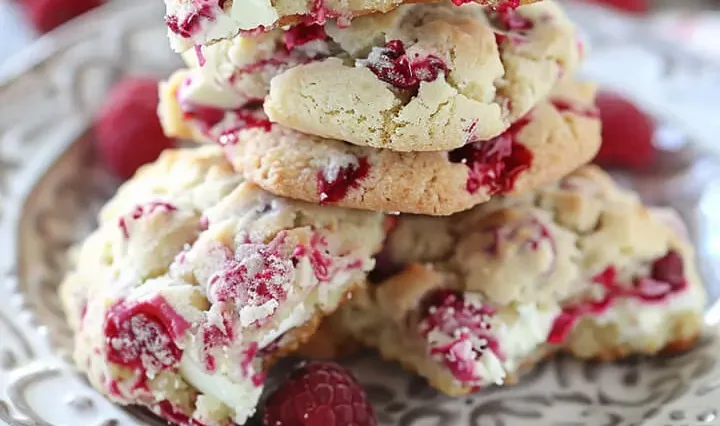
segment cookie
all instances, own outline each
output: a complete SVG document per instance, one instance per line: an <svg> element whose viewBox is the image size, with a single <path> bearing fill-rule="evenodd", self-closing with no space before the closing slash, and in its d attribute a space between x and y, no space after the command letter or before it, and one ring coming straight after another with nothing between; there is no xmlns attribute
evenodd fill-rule
<svg viewBox="0 0 720 426"><path fill-rule="evenodd" d="M287 31L277 30L254 37L241 37L202 48L199 60L191 51L185 55L187 62L198 67L200 75L182 89L182 98L207 107L234 109L266 99L265 111L272 120L301 132L349 142L358 145L402 151L432 151L453 149L475 140L487 140L500 134L546 96L561 76L572 74L579 62L580 52L576 31L558 5L550 1L499 12L473 4L457 7L449 3L405 5L390 13L359 18L350 27L340 28L334 23L297 26Z"/></svg>
<svg viewBox="0 0 720 426"><path fill-rule="evenodd" d="M61 287L61 299L75 337L74 360L93 386L117 403L144 405L169 422L187 425L214 425L243 424L253 412L263 387L265 371L274 358L293 350L312 335L322 317L334 311L350 292L364 283L367 271L373 267L373 255L380 247L384 232L382 217L378 214L312 205L278 198L247 182L225 161L221 148L210 146L165 152L158 161L141 169L134 178L124 184L99 214L99 226L78 249L72 267Z"/></svg>
<svg viewBox="0 0 720 426"><path fill-rule="evenodd" d="M183 106L173 94L173 88L188 80L181 71L163 88L161 96L161 115L165 130L172 136L215 141L224 145L228 156L236 167L250 180L272 193L296 199L368 210L436 215L448 215L487 201L495 194L523 192L558 179L592 159L600 145L600 124L593 102L595 90L593 85L565 80L555 88L550 99L542 102L504 133L488 141L476 142L451 151L425 152L402 152L364 147L304 134L275 125L245 109L242 113L228 112L211 127L183 112Z"/></svg>
<svg viewBox="0 0 720 426"><path fill-rule="evenodd" d="M240 33L249 34L261 33L279 26L285 26L300 23L323 23L328 19L333 19L344 25L348 25L353 17L380 12L387 12L400 5L410 1L404 0L236 0L227 0L216 2L188 0L165 0L166 10L165 20L171 45L175 51L181 52L198 45L211 44L219 40L230 38ZM522 4L530 3L534 0L477 0L478 3L499 8L512 8ZM463 0L454 0L454 3L461 4L467 2Z"/></svg>
<svg viewBox="0 0 720 426"><path fill-rule="evenodd" d="M405 5L386 15L359 18L347 29L327 25L325 31L342 51L327 58L295 66L272 78L264 109L272 121L305 133L345 141L357 145L401 151L434 151L455 149L472 141L482 141L498 136L548 94L562 75L572 75L579 62L580 52L576 30L557 4L549 0L498 13L473 3L457 7L449 3Z"/></svg>
<svg viewBox="0 0 720 426"><path fill-rule="evenodd" d="M392 228L371 279L378 283L359 293L339 314L344 329L363 343L378 348L385 358L396 360L427 378L434 387L450 395L463 395L493 384L511 383L536 362L559 350L582 359L612 360L632 354L648 354L689 349L700 335L706 295L694 264L693 249L672 226L645 208L634 194L618 189L606 173L589 165L556 183L523 196L503 197L448 218L402 215L391 221Z"/></svg>

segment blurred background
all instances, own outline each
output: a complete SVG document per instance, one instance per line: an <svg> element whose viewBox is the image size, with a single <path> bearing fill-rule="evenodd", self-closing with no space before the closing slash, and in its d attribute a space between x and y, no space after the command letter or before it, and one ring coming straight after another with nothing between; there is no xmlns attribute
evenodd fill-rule
<svg viewBox="0 0 720 426"><path fill-rule="evenodd" d="M610 7L641 18L654 36L673 44L680 43L684 47L720 62L720 0L584 0L596 3L601 3ZM9 57L20 50L34 39L73 18L97 7L105 0L0 0L0 66ZM582 0L566 0L569 2Z"/></svg>

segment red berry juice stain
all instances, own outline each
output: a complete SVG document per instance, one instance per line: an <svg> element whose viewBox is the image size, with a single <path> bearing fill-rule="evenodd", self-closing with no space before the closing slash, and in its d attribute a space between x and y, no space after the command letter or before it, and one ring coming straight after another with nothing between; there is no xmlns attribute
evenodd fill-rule
<svg viewBox="0 0 720 426"><path fill-rule="evenodd" d="M328 181L322 171L318 171L317 176L317 194L319 195L321 204L327 204L339 201L345 197L350 189L357 188L362 180L368 176L370 167L366 157L359 157L357 164L352 163L338 169L337 176L332 180Z"/></svg>
<svg viewBox="0 0 720 426"><path fill-rule="evenodd" d="M505 7L507 8L498 8L490 13L490 19L496 28L501 30L510 32L513 31L527 31L533 29L534 25L533 21L523 16L514 8Z"/></svg>
<svg viewBox="0 0 720 426"><path fill-rule="evenodd" d="M602 285L606 291L602 300L592 301L565 307L560 315L556 318L547 340L550 344L562 344L568 336L579 319L586 315L590 316L603 314L618 298L632 298L649 303L657 303L665 301L669 297L683 291L687 288L687 282L685 278L683 260L677 252L672 251L652 263L650 276L636 278L630 286L624 286L617 282L617 271L612 265L593 278L593 282Z"/></svg>
<svg viewBox="0 0 720 426"><path fill-rule="evenodd" d="M232 319L233 314L227 312L221 312L222 324L220 325L208 322L201 325L200 330L200 334L203 345L201 353L201 357L205 367L208 372L214 372L217 366L215 357L212 353L213 349L220 347L229 347L232 343L235 336L234 327Z"/></svg>
<svg viewBox="0 0 720 426"><path fill-rule="evenodd" d="M293 258L296 259L303 257L307 257L311 264L316 278L321 282L326 282L330 281L334 274L333 265L333 260L328 251L328 245L325 237L318 233L313 234L309 247L302 245L296 247L293 253Z"/></svg>
<svg viewBox="0 0 720 426"><path fill-rule="evenodd" d="M181 87L177 94L181 110L185 119L194 122L206 137L222 146L234 145L238 142L237 133L242 130L248 130L254 128L258 128L267 132L271 130L272 124L262 112L262 101L254 100L237 109L224 109L216 107L196 104L183 99ZM183 84L187 87L191 84L191 79L187 79Z"/></svg>
<svg viewBox="0 0 720 426"><path fill-rule="evenodd" d="M248 243L238 246L235 255L227 249L224 267L210 278L208 294L213 303L222 302L230 302L235 304L239 310L245 307L258 307L275 300L279 304L287 298L286 289L292 279L293 263L289 256L281 252L280 247L284 240L284 234L279 234L269 244L255 243Z"/></svg>
<svg viewBox="0 0 720 426"><path fill-rule="evenodd" d="M332 19L336 18L339 19L344 18L339 14L326 7L325 0L314 0L312 7L309 13L304 16L303 23L308 24L315 24L324 25L328 19ZM338 22L338 26L340 26L340 22Z"/></svg>
<svg viewBox="0 0 720 426"><path fill-rule="evenodd" d="M180 340L190 325L182 316L178 314L168 302L159 295L146 300L128 302L123 300L118 301L109 308L105 316L104 333L106 339L105 346L108 361L133 369L146 376L148 370L154 373L164 370L175 369L182 355L182 350L176 345L175 341Z"/></svg>
<svg viewBox="0 0 720 426"><path fill-rule="evenodd" d="M204 128L208 129L213 127L219 123L224 119L227 110L215 107L196 104L185 100L181 97L182 87L178 92L179 105L185 119L194 121L203 125ZM187 79L183 84L187 86L191 84L191 79Z"/></svg>
<svg viewBox="0 0 720 426"><path fill-rule="evenodd" d="M436 80L441 72L447 74L449 70L443 59L433 55L422 57L416 55L409 57L406 52L403 42L399 40L391 40L382 48L374 48L368 57L366 65L379 79L399 89L408 90L416 94L422 81L429 82Z"/></svg>
<svg viewBox="0 0 720 426"><path fill-rule="evenodd" d="M238 132L255 128L268 132L272 129L272 124L268 119L258 115L257 113L251 112L245 109L233 110L233 115L232 124L227 128L222 130L216 138L212 138L221 146L231 146L238 143Z"/></svg>
<svg viewBox="0 0 720 426"><path fill-rule="evenodd" d="M517 141L517 135L531 120L526 117L517 121L504 133L490 140L473 142L449 152L448 156L449 162L465 164L469 168L466 186L467 191L474 195L481 188L486 188L488 195L502 194L512 190L518 177L532 165L533 155L526 147Z"/></svg>
<svg viewBox="0 0 720 426"><path fill-rule="evenodd" d="M202 67L206 64L206 59L203 52L203 46L201 45L196 45L195 44L194 49L198 63L199 66Z"/></svg>
<svg viewBox="0 0 720 426"><path fill-rule="evenodd" d="M496 43L500 45L509 37L514 44L520 44L524 41L522 37L525 32L534 28L534 23L520 14L515 10L517 6L516 2L512 2L509 6L501 5L489 13L488 17L493 26L503 33L495 32Z"/></svg>

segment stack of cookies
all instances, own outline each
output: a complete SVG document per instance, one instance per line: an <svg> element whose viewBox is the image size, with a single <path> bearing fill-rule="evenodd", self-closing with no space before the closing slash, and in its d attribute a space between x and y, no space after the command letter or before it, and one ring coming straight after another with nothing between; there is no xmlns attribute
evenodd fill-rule
<svg viewBox="0 0 720 426"><path fill-rule="evenodd" d="M166 151L158 161L141 169L101 211L98 228L73 254L74 267L61 287L61 296L76 338L75 360L94 386L120 404L142 404L170 422L187 425L243 424L252 416L263 390L266 371L277 358L299 351L331 356L358 341L426 378L432 386L450 395L464 395L484 387L512 382L537 362L560 350L581 358L611 360L632 354L687 350L700 335L705 295L683 227L671 212L645 208L636 195L621 189L600 169L586 165L599 149L601 132L594 85L574 79L584 51L576 29L556 2L424 2L405 4L399 0L356 1L240 0L230 1L167 0L170 41L188 63L161 85L160 119L167 135L201 143L195 147Z"/></svg>
<svg viewBox="0 0 720 426"><path fill-rule="evenodd" d="M249 180L275 194L316 203L385 212L448 215L487 201L494 195L522 192L560 178L592 158L600 145L600 129L592 86L572 80L583 51L577 32L556 2L546 1L514 9L484 7L475 3L458 6L448 2L405 5L386 13L359 17L346 27L333 20L221 41L184 54L192 69L177 72L162 89L161 119L169 135L216 143L224 146L230 161Z"/></svg>

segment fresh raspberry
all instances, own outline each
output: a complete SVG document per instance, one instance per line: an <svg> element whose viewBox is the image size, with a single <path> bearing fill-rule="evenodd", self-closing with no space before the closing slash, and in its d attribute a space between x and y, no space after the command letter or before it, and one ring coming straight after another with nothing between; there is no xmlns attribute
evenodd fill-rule
<svg viewBox="0 0 720 426"><path fill-rule="evenodd" d="M157 116L158 98L158 84L156 80L149 78L128 77L117 84L110 92L96 120L94 129L100 157L106 166L120 178L130 178L141 165L156 160L163 150L172 146L173 141L165 136Z"/></svg>
<svg viewBox="0 0 720 426"><path fill-rule="evenodd" d="M606 5L625 12L638 13L644 13L649 11L650 7L648 0L589 0L595 3L598 3Z"/></svg>
<svg viewBox="0 0 720 426"><path fill-rule="evenodd" d="M377 424L372 407L368 402L365 392L357 381L347 370L333 362L311 362L302 365L293 372L285 383L269 397L264 411L263 424L269 426L376 426Z"/></svg>
<svg viewBox="0 0 720 426"><path fill-rule="evenodd" d="M23 11L36 30L42 33L48 32L67 21L101 5L103 0L21 0L20 3Z"/></svg>
<svg viewBox="0 0 720 426"><path fill-rule="evenodd" d="M600 111L600 116L602 123L602 145L594 161L602 166L623 167L634 169L641 169L651 165L655 158L656 150L653 145L654 127L653 121L632 103L615 93L609 92L600 92L597 98L597 105Z"/></svg>

